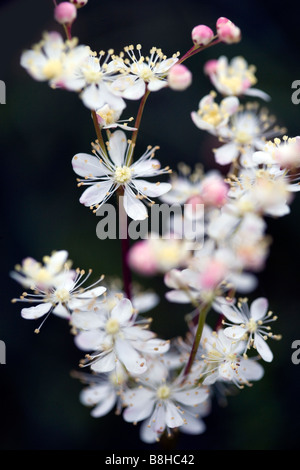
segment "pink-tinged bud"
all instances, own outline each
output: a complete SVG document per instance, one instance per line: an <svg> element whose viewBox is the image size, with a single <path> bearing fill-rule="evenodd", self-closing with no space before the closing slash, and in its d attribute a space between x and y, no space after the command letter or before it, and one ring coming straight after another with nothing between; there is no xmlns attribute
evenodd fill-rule
<svg viewBox="0 0 300 470"><path fill-rule="evenodd" d="M158 269L154 257L153 253L147 240L143 240L135 243L131 248L129 252L128 260L129 264L133 270L142 275L147 276L151 276L156 274Z"/></svg>
<svg viewBox="0 0 300 470"><path fill-rule="evenodd" d="M194 27L191 34L194 44L201 46L205 46L211 42L214 36L212 29L205 25L199 25L195 27Z"/></svg>
<svg viewBox="0 0 300 470"><path fill-rule="evenodd" d="M168 74L168 84L171 89L179 91L183 91L184 90L190 86L192 82L192 74L189 69L185 66L181 64L174 64L176 65L172 66Z"/></svg>
<svg viewBox="0 0 300 470"><path fill-rule="evenodd" d="M217 21L216 26L219 39L223 42L230 44L238 42L241 40L241 33L240 28L239 28L232 22L226 18L224 17L220 17Z"/></svg>
<svg viewBox="0 0 300 470"><path fill-rule="evenodd" d="M215 73L217 68L218 62L218 60L216 59L212 59L208 61L207 61L204 66L204 74L208 75L209 76Z"/></svg>
<svg viewBox="0 0 300 470"><path fill-rule="evenodd" d="M200 276L200 282L202 288L212 290L216 288L224 279L226 275L226 266L221 262L217 260L211 260L203 271Z"/></svg>
<svg viewBox="0 0 300 470"><path fill-rule="evenodd" d="M54 13L54 17L55 19L58 23L67 25L73 23L77 16L77 10L75 6L72 3L68 2L62 2L55 7Z"/></svg>
<svg viewBox="0 0 300 470"><path fill-rule="evenodd" d="M78 9L84 6L88 3L88 0L70 0L70 4L71 3Z"/></svg>
<svg viewBox="0 0 300 470"><path fill-rule="evenodd" d="M229 188L228 186L221 177L214 175L213 176L209 176L205 178L202 182L201 189L201 195L204 205L208 206L219 207L223 206L227 200L227 196Z"/></svg>

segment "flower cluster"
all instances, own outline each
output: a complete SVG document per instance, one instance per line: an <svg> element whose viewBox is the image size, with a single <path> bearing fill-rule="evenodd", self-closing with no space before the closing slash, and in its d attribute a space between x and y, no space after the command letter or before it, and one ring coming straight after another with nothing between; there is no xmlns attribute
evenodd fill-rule
<svg viewBox="0 0 300 470"><path fill-rule="evenodd" d="M206 63L203 70L216 89L200 99L197 111L191 111L191 123L214 136L222 144L212 152L219 169L206 172L196 163L194 172L183 163L172 176L169 166L162 167L155 155L159 147L149 146L141 157L135 159L135 148L144 106L150 93L169 88L182 91L192 83L191 73L182 63L205 48L222 42L228 44L240 41L242 31L231 21L221 16L216 23L216 33L206 25L196 25L191 34L192 47L185 55L175 53L168 57L156 46L143 56L141 44L126 46L118 55L112 51L96 53L88 46L82 45L71 34L72 25L86 0L60 3L55 9L55 19L66 29L66 40L57 32L46 33L41 42L22 54L21 64L35 80L48 82L53 89L59 88L78 93L84 105L90 109L96 134L91 153L76 153L71 162L79 187L86 186L79 201L94 212L115 195L119 206L135 222L146 220L155 198L169 205L185 206L185 217L198 228L191 236L178 230L184 221L180 215L168 221L171 237L165 238L160 234L130 245L122 243L124 276L118 288L111 282L103 283L103 275L87 288L82 286L92 273L72 268L67 251L62 250L44 258L43 263L27 257L10 275L26 289L18 300L30 304L20 311L24 319L35 319L52 313L68 320L76 347L86 354L78 366L88 372L73 372L86 386L80 395L81 403L92 408L91 415L98 418L114 410L129 423L140 423L140 438L148 444L177 429L188 434L200 434L205 431L204 417L209 413L213 395L225 395L234 387L240 389L263 377L264 369L259 361L272 362L273 354L267 340L281 337L272 333L270 325L277 317L269 310L269 301L261 296L250 302L243 296L253 293L258 284L257 273L263 269L269 252L270 238L267 233L267 217L280 217L290 212L293 193L299 190L297 170L300 165L299 137L288 138L266 109L257 102L241 103L245 97L269 100L269 95L253 87L257 82L255 66L250 66L242 56L230 60L224 56ZM168 303L191 305L191 312L185 316L188 331L176 338L160 339L149 329L152 320L143 314L158 305L157 293L135 293L131 277L131 269L146 277L161 276ZM136 100L140 105L135 118L120 120L127 100ZM164 176L168 181L149 182L148 178ZM214 325L209 316L211 311L218 317Z"/></svg>

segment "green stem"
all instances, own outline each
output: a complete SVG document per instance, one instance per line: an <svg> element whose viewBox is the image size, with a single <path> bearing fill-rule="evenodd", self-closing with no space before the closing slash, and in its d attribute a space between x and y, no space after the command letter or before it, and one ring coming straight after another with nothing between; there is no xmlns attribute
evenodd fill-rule
<svg viewBox="0 0 300 470"><path fill-rule="evenodd" d="M209 302L202 307L199 313L197 330L195 335L194 340L189 358L185 367L183 374L183 381L185 380L190 372L196 356L198 350L202 335L207 315L211 307L211 302Z"/></svg>

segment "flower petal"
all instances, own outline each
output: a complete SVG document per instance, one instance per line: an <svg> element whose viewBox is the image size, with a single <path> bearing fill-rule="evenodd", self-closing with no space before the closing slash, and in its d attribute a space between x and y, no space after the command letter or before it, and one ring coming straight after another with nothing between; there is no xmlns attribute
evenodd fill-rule
<svg viewBox="0 0 300 470"><path fill-rule="evenodd" d="M266 315L268 308L268 300L265 298L262 297L255 299L252 303L250 307L250 312L251 316L255 321L260 320Z"/></svg>
<svg viewBox="0 0 300 470"><path fill-rule="evenodd" d="M42 303L36 306L31 307L27 308L23 308L21 311L21 316L25 319L35 319L39 318L49 312L52 307L53 307L52 303L48 302L46 303Z"/></svg>
<svg viewBox="0 0 300 470"><path fill-rule="evenodd" d="M239 153L237 145L233 142L229 142L214 150L214 154L216 162L221 165L226 165L230 163L236 158L237 158Z"/></svg>
<svg viewBox="0 0 300 470"><path fill-rule="evenodd" d="M139 375L143 373L147 370L147 366L146 361L132 346L129 341L127 341L118 337L115 342L115 350L119 360L123 363L127 370L131 373L135 375Z"/></svg>
<svg viewBox="0 0 300 470"><path fill-rule="evenodd" d="M111 318L117 319L120 324L125 324L129 321L132 316L134 312L132 304L130 300L126 298L124 298L118 302L116 306L112 309L111 314Z"/></svg>
<svg viewBox="0 0 300 470"><path fill-rule="evenodd" d="M273 354L270 348L267 343L260 334L256 333L254 335L254 344L258 352L264 361L268 362L272 362L273 358Z"/></svg>
<svg viewBox="0 0 300 470"><path fill-rule="evenodd" d="M99 177L107 175L107 169L96 156L94 156L84 153L79 153L74 156L72 160L72 167L76 174L83 177L88 177L92 178L95 177Z"/></svg>
<svg viewBox="0 0 300 470"><path fill-rule="evenodd" d="M147 218L148 214L146 207L128 187L126 185L123 200L124 209L129 217L134 220L143 220Z"/></svg>
<svg viewBox="0 0 300 470"><path fill-rule="evenodd" d="M122 166L124 163L127 146L128 145L127 140L126 134L121 130L116 130L112 135L109 140L109 147L108 145L109 154L112 160L116 166Z"/></svg>
<svg viewBox="0 0 300 470"><path fill-rule="evenodd" d="M80 202L87 207L92 206L102 203L113 193L109 194L112 187L112 183L109 179L109 181L98 182L92 185L87 189L83 193L80 198Z"/></svg>
<svg viewBox="0 0 300 470"><path fill-rule="evenodd" d="M166 193L172 189L172 185L169 183L149 183L148 181L144 180L134 179L133 183L134 185L137 189L139 193L144 194L147 196L152 197L158 197Z"/></svg>

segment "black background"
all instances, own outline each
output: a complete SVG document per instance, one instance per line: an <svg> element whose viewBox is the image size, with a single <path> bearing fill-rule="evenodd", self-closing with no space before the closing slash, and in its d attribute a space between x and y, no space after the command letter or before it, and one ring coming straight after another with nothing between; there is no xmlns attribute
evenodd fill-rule
<svg viewBox="0 0 300 470"><path fill-rule="evenodd" d="M33 81L19 65L21 52L40 40L43 31L63 29L53 21L53 2L49 0L10 0L0 5L0 79L6 82L6 104L0 106L1 163L1 273L3 277L0 289L0 337L6 344L6 365L0 365L0 446L2 450L92 449L96 450L161 449L160 445L147 446L138 439L138 428L126 423L112 413L100 419L91 418L88 409L79 404L78 397L82 385L70 376L82 355L75 347L67 324L54 316L48 320L38 336L32 332L37 325L20 317L20 305L12 305L10 299L20 294L20 286L9 278L9 271L26 256L39 259L57 249L67 249L76 266L109 276L120 275L120 249L118 241L101 242L96 236L96 217L78 202L80 195L71 166L71 157L78 152L90 152L90 143L95 137L89 113L74 93L51 90L46 84ZM281 4L252 1L191 1L116 1L90 0L87 6L80 11L72 33L95 50L114 48L118 53L125 45L141 43L145 51L156 45L169 55L179 50L183 55L191 46L190 32L194 26L202 23L214 28L216 19L225 15L241 27L243 37L241 43L230 46L219 45L195 56L186 64L193 72L193 85L184 93L167 90L151 94L144 114L136 152L144 152L147 145L160 145L159 159L174 169L180 160L192 164L201 161L206 169L215 167L211 150L216 143L213 138L198 130L191 122L190 112L197 109L198 101L212 88L203 73L204 61L226 54L229 58L242 54L248 62L257 66L258 87L270 94L273 100L267 105L291 136L298 135L300 126L300 107L291 103L292 82L300 78L298 27L299 9L292 1ZM292 205L292 213L278 220L268 219L268 233L274 238L265 271L259 274L259 287L253 296L264 295L270 299L270 307L280 317L273 329L284 336L282 341L270 344L275 355L273 363L265 365L265 378L230 398L226 409L214 404L212 412L206 420L208 430L203 435L191 437L182 434L169 445L182 450L242 449L285 450L298 448L299 418L299 381L300 367L291 363L292 342L300 338L299 299L299 273L300 201L297 197ZM153 313L153 329L166 339L185 332L182 310L163 300ZM163 295L165 289L161 278L145 279L135 277L146 287L150 286ZM135 113L137 103L129 103L124 117Z"/></svg>

